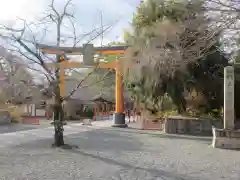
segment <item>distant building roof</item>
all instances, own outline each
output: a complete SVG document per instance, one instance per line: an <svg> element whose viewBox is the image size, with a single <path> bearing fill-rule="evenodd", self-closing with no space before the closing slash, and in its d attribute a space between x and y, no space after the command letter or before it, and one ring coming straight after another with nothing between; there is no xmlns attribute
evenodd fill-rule
<svg viewBox="0 0 240 180"><path fill-rule="evenodd" d="M91 99L92 102L97 102L95 103L100 102L102 102L112 104L114 103L114 101L107 99L109 98L103 95L105 94L100 94L96 96Z"/></svg>
<svg viewBox="0 0 240 180"><path fill-rule="evenodd" d="M82 87L77 88L75 92L70 98L73 99L78 99L84 101L91 101L99 99L97 98L110 102L115 102L115 94L114 90L112 93L111 91L101 92L100 88L97 86L89 86L85 83L87 82L83 82L81 86ZM71 91L78 85L79 81L71 79L67 79L65 83L65 91L66 95L70 94ZM124 96L124 98L126 101L130 99L128 94L125 91Z"/></svg>

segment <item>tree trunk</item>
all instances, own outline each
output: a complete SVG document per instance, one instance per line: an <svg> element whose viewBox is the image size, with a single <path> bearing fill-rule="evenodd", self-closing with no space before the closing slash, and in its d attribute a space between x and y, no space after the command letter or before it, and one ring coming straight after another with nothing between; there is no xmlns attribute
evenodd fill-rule
<svg viewBox="0 0 240 180"><path fill-rule="evenodd" d="M62 104L56 104L54 110L54 128L55 132L54 137L54 145L58 147L62 146L63 144L64 146L63 130L64 132L63 126L63 122L64 118L63 109L61 105Z"/></svg>
<svg viewBox="0 0 240 180"><path fill-rule="evenodd" d="M54 140L54 144L56 147L60 147L64 145L64 143L63 132L61 131L59 131L55 129Z"/></svg>
<svg viewBox="0 0 240 180"><path fill-rule="evenodd" d="M160 102L160 106L159 109L160 107L160 112L163 112L164 110L164 97L165 96L161 97Z"/></svg>

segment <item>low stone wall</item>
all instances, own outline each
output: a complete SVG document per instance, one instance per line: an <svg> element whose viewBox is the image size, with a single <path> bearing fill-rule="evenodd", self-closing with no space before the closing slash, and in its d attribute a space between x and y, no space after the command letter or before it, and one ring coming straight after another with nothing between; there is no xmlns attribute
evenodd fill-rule
<svg viewBox="0 0 240 180"><path fill-rule="evenodd" d="M218 120L201 119L188 117L174 116L172 117L168 117L165 122L164 128L164 132L166 133L173 134L184 134L203 135L212 135L212 126L220 128L222 128L223 124L222 121Z"/></svg>
<svg viewBox="0 0 240 180"><path fill-rule="evenodd" d="M141 117L141 122L140 120L141 125L141 129L146 130L159 130L169 134L182 134L203 135L212 135L212 126L219 128L223 128L223 122L220 120L201 119L197 118L180 116L171 116L167 118L156 117L152 116L143 116L145 117Z"/></svg>
<svg viewBox="0 0 240 180"><path fill-rule="evenodd" d="M230 130L214 128L214 126L212 130L213 132L213 138L212 145L214 148L218 148L235 149L240 149L240 130Z"/></svg>
<svg viewBox="0 0 240 180"><path fill-rule="evenodd" d="M164 128L164 126L165 120L161 118L151 117L150 116L147 118L142 119L142 122L141 120L142 125L141 129L144 130L163 130Z"/></svg>

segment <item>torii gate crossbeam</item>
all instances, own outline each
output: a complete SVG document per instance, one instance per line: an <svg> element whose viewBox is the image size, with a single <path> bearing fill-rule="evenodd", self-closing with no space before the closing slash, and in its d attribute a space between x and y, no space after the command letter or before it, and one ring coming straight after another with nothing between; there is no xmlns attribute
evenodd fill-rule
<svg viewBox="0 0 240 180"><path fill-rule="evenodd" d="M59 64L53 63L48 63L47 66L49 68L55 68L60 67L60 93L63 98L65 95L65 69L72 68L88 68L96 66L96 64L93 60L94 54L107 55L120 55L124 53L127 47L127 46L100 47L95 47L91 44L87 44L82 47L57 47L39 44L38 43L38 47L41 52L48 54L62 55L66 54L73 55L83 55L83 62L70 62L65 59ZM125 121L123 93L122 69L122 68L119 60L117 60L108 64L99 62L96 67L100 68L111 69L115 69L116 73L115 98L116 107L114 115L114 122L113 127L127 127Z"/></svg>

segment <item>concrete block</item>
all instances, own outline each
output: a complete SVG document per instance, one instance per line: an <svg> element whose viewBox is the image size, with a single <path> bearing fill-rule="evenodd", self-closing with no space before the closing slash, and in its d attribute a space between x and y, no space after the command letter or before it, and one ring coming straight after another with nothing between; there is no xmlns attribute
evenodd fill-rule
<svg viewBox="0 0 240 180"><path fill-rule="evenodd" d="M92 126L91 120L92 121L91 119L83 119L83 121L82 125L85 125Z"/></svg>
<svg viewBox="0 0 240 180"><path fill-rule="evenodd" d="M10 123L12 119L12 118L9 112L7 111L0 111L0 125L5 125Z"/></svg>
<svg viewBox="0 0 240 180"><path fill-rule="evenodd" d="M232 130L218 129L213 127L212 130L213 134L212 145L214 148L233 149L240 149L240 131Z"/></svg>

